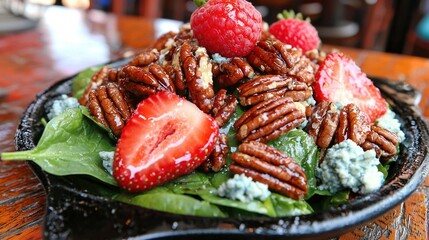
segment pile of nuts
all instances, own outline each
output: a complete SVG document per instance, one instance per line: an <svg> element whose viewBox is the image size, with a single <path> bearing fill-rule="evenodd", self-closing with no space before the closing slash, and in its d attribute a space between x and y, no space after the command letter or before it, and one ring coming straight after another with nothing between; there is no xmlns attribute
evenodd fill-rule
<svg viewBox="0 0 429 240"><path fill-rule="evenodd" d="M229 166L231 171L237 174L242 173L268 185L272 191L276 191L295 199L303 199L307 191L306 175L303 169L288 156L275 149L268 147L265 143L296 127L308 119L307 130L320 148L325 149L333 144L350 138L366 149L375 149L379 157L387 157L395 154L398 141L396 135L384 129L368 124L358 108L352 104L345 106L338 110L334 103L321 102L313 108L305 102L313 93L311 85L314 81L319 62L323 59L323 52L309 52L308 57L299 50L272 38L266 33L248 56L220 60L206 52L205 48L200 47L189 28L183 27L179 33L169 32L160 37L151 48L140 53L122 67L115 69L104 67L94 74L88 87L80 100L80 104L88 106L90 112L98 122L110 129L118 139L122 130L138 102L158 91L169 91L189 99L204 112L213 116L221 128L235 112L238 102L247 110L233 125L237 130L237 140L242 142L237 153L232 154L233 163ZM227 135L220 133L215 147L209 159L199 167L205 171L219 171L225 166L228 153Z"/></svg>

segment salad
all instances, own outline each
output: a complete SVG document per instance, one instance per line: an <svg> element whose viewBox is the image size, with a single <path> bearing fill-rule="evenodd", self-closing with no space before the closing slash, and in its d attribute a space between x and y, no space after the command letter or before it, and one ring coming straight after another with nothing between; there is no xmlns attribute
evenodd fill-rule
<svg viewBox="0 0 429 240"><path fill-rule="evenodd" d="M73 79L70 95L63 95L51 100L46 106L45 129L36 147L32 150L1 154L2 160L31 160L47 172L58 176L73 175L91 178L97 185L94 193L113 200L177 214L217 217L238 216L263 216L278 217L304 215L344 203L356 196L376 191L382 186L390 164L395 160L404 137L400 124L377 88L351 59L339 52L325 53L319 50L321 44L315 28L298 14L284 11L278 22L265 26L258 11L247 1L209 0L193 13L190 24L183 25L178 32L169 32L160 37L152 47L141 52L121 67L101 66L87 69Z"/></svg>

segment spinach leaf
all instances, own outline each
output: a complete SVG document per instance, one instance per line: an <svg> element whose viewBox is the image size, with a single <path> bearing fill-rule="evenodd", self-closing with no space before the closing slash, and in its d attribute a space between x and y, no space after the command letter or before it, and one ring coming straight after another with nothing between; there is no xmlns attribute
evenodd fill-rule
<svg viewBox="0 0 429 240"><path fill-rule="evenodd" d="M168 212L176 214L182 214L198 216L217 217L226 217L227 215L221 211L218 207L211 204L205 201L201 201L189 196L185 195L177 194L169 192L165 192L155 190L149 193L136 195L132 195L128 193L122 193L113 198L115 200L139 206L157 210L162 211Z"/></svg>
<svg viewBox="0 0 429 240"><path fill-rule="evenodd" d="M116 141L117 138L116 138L111 129L100 123L91 115L87 107L80 106L81 110L82 110L82 114L90 120L97 126L101 128L101 129L105 131L112 140Z"/></svg>
<svg viewBox="0 0 429 240"><path fill-rule="evenodd" d="M234 113L228 121L220 130L220 132L226 134L227 136L228 141L229 153L235 152L236 151L239 144L238 140L236 139L236 135L237 131L236 130L233 126L234 124L241 116L245 111L243 107L241 105L237 105L235 113ZM226 159L229 161L226 161L230 163L230 159Z"/></svg>
<svg viewBox="0 0 429 240"><path fill-rule="evenodd" d="M303 215L313 213L313 209L312 208L306 201L302 200L295 200L276 193L272 193L270 196L272 202L275 210L276 212L277 217L281 217L292 216Z"/></svg>
<svg viewBox="0 0 429 240"><path fill-rule="evenodd" d="M315 172L318 162L319 156L319 152L312 138L305 132L301 130L293 130L282 135L278 138L274 140L268 142L267 144L276 148L292 157L303 168L306 173L307 178L308 190L306 197L306 199L310 198L314 194L316 190L316 181Z"/></svg>
<svg viewBox="0 0 429 240"><path fill-rule="evenodd" d="M89 83L92 76L95 72L99 70L103 66L96 66L98 67L93 67L86 69L78 74L73 80L72 83L71 87L72 91L72 96L78 99L80 99Z"/></svg>
<svg viewBox="0 0 429 240"><path fill-rule="evenodd" d="M90 120L85 117L82 112L84 110L80 109L69 109L48 122L44 131L37 145L34 149L26 151L6 153L1 154L2 160L31 160L37 164L45 171L57 176L80 174L90 175L105 183L112 185L116 185L116 181L105 170L102 165L102 161L99 155L99 151L114 151L115 145L113 141L107 137L105 131L98 127Z"/></svg>
<svg viewBox="0 0 429 240"><path fill-rule="evenodd" d="M214 188L206 174L199 172L195 172L188 175L182 177L164 185L164 187L170 190L171 192L179 194L202 195L213 193L216 189Z"/></svg>
<svg viewBox="0 0 429 240"><path fill-rule="evenodd" d="M270 198L269 198L263 202L259 201L243 202L237 200L233 200L225 198L220 197L214 194L209 194L205 195L201 195L200 197L204 200L213 204L214 204L227 207L236 208L244 210L255 213L266 215L273 217L277 216L276 212Z"/></svg>
<svg viewBox="0 0 429 240"><path fill-rule="evenodd" d="M313 208L317 211L323 211L328 209L332 207L347 203L349 200L350 190L345 190L347 191L342 191L335 194L328 195L322 196L323 195L314 196L309 202Z"/></svg>

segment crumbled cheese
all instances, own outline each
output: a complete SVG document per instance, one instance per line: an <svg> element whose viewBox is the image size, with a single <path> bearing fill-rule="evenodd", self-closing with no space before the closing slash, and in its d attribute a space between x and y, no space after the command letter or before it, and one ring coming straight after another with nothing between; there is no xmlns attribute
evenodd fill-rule
<svg viewBox="0 0 429 240"><path fill-rule="evenodd" d="M359 192L363 194L375 191L380 188L384 180L383 173L379 172L378 169L379 159L376 158L376 154L374 150L365 151L352 140L346 140L338 144L327 150L325 158L316 171L316 175L322 182L320 189L324 190L326 189L334 193L338 192L344 189L350 189L354 192Z"/></svg>
<svg viewBox="0 0 429 240"><path fill-rule="evenodd" d="M103 151L99 152L99 155L102 160L102 164L105 169L109 174L113 175L113 167L114 151Z"/></svg>
<svg viewBox="0 0 429 240"><path fill-rule="evenodd" d="M233 178L229 179L224 183L217 189L217 194L222 197L226 197L233 200L238 200L242 202L249 202L255 200L259 200L264 201L269 197L271 193L268 189L267 185L262 183L253 181L250 177L245 176L244 174L239 174L241 175L236 174Z"/></svg>
<svg viewBox="0 0 429 240"><path fill-rule="evenodd" d="M388 110L383 116L378 119L377 118L376 125L377 125L390 131L396 133L401 143L405 138L405 135L403 131L401 129L401 125L400 121L396 118L396 113L389 109Z"/></svg>
<svg viewBox="0 0 429 240"><path fill-rule="evenodd" d="M70 97L64 94L60 96L58 97L60 98L56 98L52 101L48 103L45 107L47 110L47 116L49 120L50 120L57 116L66 110L70 108L77 108L79 107L79 103L77 99L73 97Z"/></svg>
<svg viewBox="0 0 429 240"><path fill-rule="evenodd" d="M211 61L219 64L231 62L229 61L232 59L224 57L218 53L214 53L212 56L212 57Z"/></svg>
<svg viewBox="0 0 429 240"><path fill-rule="evenodd" d="M304 101L309 105L312 106L316 105L316 102L314 98L312 97L314 96L310 96L309 98Z"/></svg>

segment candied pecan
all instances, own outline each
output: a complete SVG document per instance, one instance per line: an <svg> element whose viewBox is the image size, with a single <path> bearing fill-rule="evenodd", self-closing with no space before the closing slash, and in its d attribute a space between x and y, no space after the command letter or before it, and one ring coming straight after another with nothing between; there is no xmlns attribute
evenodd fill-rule
<svg viewBox="0 0 429 240"><path fill-rule="evenodd" d="M170 43L168 42L174 41L173 39L177 34L176 32L170 31L166 33L165 33L158 38L156 40L153 44L152 47L158 50L159 51L166 48Z"/></svg>
<svg viewBox="0 0 429 240"><path fill-rule="evenodd" d="M321 148L328 148L332 141L337 129L339 121L339 112L337 108L333 102L326 101L322 101L315 106L313 111L309 119L308 128L307 130L309 135L313 138L315 143Z"/></svg>
<svg viewBox="0 0 429 240"><path fill-rule="evenodd" d="M276 149L262 143L254 141L251 141L246 143L242 143L239 147L239 151L233 153L230 158L235 162L229 166L232 173L239 174L244 174L254 180L268 185L271 190L278 192L294 199L303 199L307 191L307 178L304 171L292 158Z"/></svg>
<svg viewBox="0 0 429 240"><path fill-rule="evenodd" d="M190 24L182 24L184 25L180 26L179 31L176 37L175 38L175 42L179 42L179 43L187 41L187 42L191 42L195 43L196 40L193 35Z"/></svg>
<svg viewBox="0 0 429 240"><path fill-rule="evenodd" d="M157 61L159 58L159 54L157 50L156 49L152 49L150 50L148 49L139 54L130 61L127 65L130 66L134 66L141 67L146 66Z"/></svg>
<svg viewBox="0 0 429 240"><path fill-rule="evenodd" d="M305 120L305 112L296 105L291 98L273 97L254 106L248 110L235 122L234 126L237 130L237 140L246 142L254 140L262 142L266 142L276 138L282 134L296 127Z"/></svg>
<svg viewBox="0 0 429 240"><path fill-rule="evenodd" d="M251 65L259 70L264 73L271 74L280 74L287 73L287 65L285 61L280 54L273 45L275 43L279 41L265 40L263 41L259 41L253 50L247 55L247 59L250 65Z"/></svg>
<svg viewBox="0 0 429 240"><path fill-rule="evenodd" d="M235 112L237 104L237 102L236 98L232 95L228 95L226 90L225 89L221 89L216 95L213 102L212 114L219 126L222 127L231 117Z"/></svg>
<svg viewBox="0 0 429 240"><path fill-rule="evenodd" d="M133 111L133 107L128 102L125 95L116 83L108 83L98 87L97 89L93 89L89 94L89 97L87 105L90 112L93 117L100 123L111 129L115 136L120 136L122 130L125 124L131 116Z"/></svg>
<svg viewBox="0 0 429 240"><path fill-rule="evenodd" d="M122 68L121 73L122 75L119 81L120 86L124 88L128 92L138 99L141 100L154 93L158 91L166 90L175 93L174 83L172 81L169 75L165 71L163 67L157 64L151 64L148 66L144 67L126 66Z"/></svg>
<svg viewBox="0 0 429 240"><path fill-rule="evenodd" d="M111 69L107 66L103 66L100 70L96 71L92 76L90 80L90 82L84 91L84 92L79 100L79 103L82 105L86 105L86 104L88 100L88 96L90 91L98 87L104 83L108 77L109 73Z"/></svg>
<svg viewBox="0 0 429 240"><path fill-rule="evenodd" d="M304 55L302 53L300 49L294 48L290 45L280 42L282 41L270 40L259 41L257 45L247 57L249 64L263 73L268 74L283 74L294 75L300 81L310 86L314 81L314 76L317 66L309 59Z"/></svg>
<svg viewBox="0 0 429 240"><path fill-rule="evenodd" d="M119 71L121 70L115 69L110 69L110 70L107 75L107 82L118 82L120 77L121 72Z"/></svg>
<svg viewBox="0 0 429 240"><path fill-rule="evenodd" d="M370 126L366 119L366 117L364 113L360 111L359 107L356 105L351 103L341 108L340 113L339 119L339 123L336 135L336 142L338 143L343 141L347 139L350 139L359 145L364 142L370 130Z"/></svg>
<svg viewBox="0 0 429 240"><path fill-rule="evenodd" d="M235 57L230 59L230 61L219 63L221 64L213 64L213 72L218 74L215 74L217 79L216 82L225 87L231 86L235 84L244 78L252 78L254 75L254 70L247 62L244 58Z"/></svg>
<svg viewBox="0 0 429 240"><path fill-rule="evenodd" d="M289 97L296 101L303 101L308 98L312 95L312 88L308 86L304 83L297 81L294 77L278 75L263 75L241 85L237 88L239 95L239 101L243 106L254 105L259 103L270 98L279 96L282 97Z"/></svg>
<svg viewBox="0 0 429 240"><path fill-rule="evenodd" d="M381 127L375 125L371 125L371 130L366 137L365 141L360 145L364 150L374 149L377 157L383 161L383 159L387 159L396 155L397 151L397 147L399 143L399 138L395 133Z"/></svg>
<svg viewBox="0 0 429 240"><path fill-rule="evenodd" d="M205 48L198 47L197 49L193 49L189 42L184 42L180 47L179 51L180 55L179 62L180 65L183 70L183 75L185 78L186 86L189 92L189 95L193 103L197 105L202 111L206 113L210 113L213 103L213 99L215 95L213 88L212 71L212 67L207 53Z"/></svg>
<svg viewBox="0 0 429 240"><path fill-rule="evenodd" d="M213 150L209 157L201 166L202 169L207 172L211 171L216 172L221 171L222 167L226 165L226 157L228 153L228 142L227 135L222 133L220 133L216 142Z"/></svg>
<svg viewBox="0 0 429 240"><path fill-rule="evenodd" d="M326 56L326 52L322 51L318 49L314 49L309 51L308 51L305 53L306 57L310 59L313 62L317 64L320 64L325 60Z"/></svg>
<svg viewBox="0 0 429 240"><path fill-rule="evenodd" d="M170 51L172 52L171 60L165 61L164 66L164 67L166 71L172 79L176 89L176 92L180 95L185 95L187 88L186 83L186 79L183 71L181 62L180 57L180 48L174 48L174 51Z"/></svg>

